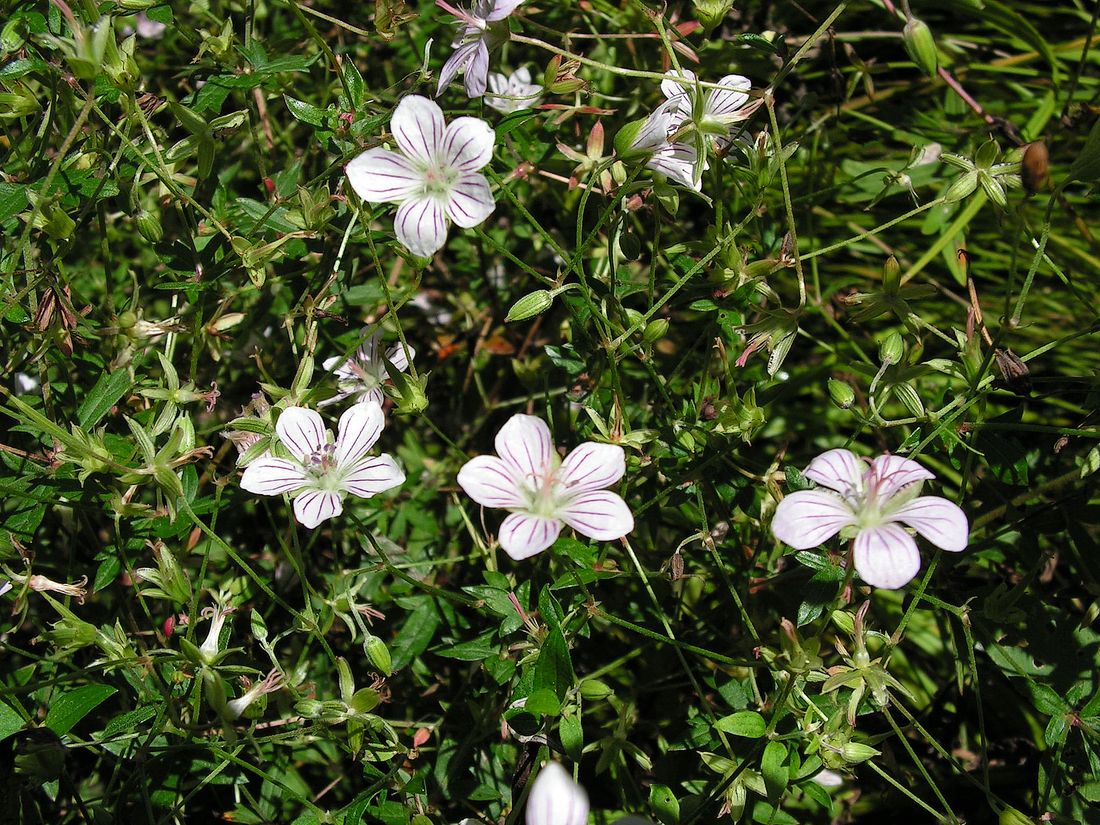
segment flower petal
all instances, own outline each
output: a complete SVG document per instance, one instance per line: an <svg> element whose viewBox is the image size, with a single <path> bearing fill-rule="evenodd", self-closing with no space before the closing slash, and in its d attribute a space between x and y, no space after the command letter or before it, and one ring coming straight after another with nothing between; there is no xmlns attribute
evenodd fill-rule
<svg viewBox="0 0 1100 825"><path fill-rule="evenodd" d="M276 424L276 431L281 441L298 461L305 464L310 455L323 447L327 440L327 431L319 414L312 410L299 407L289 407L281 413Z"/></svg>
<svg viewBox="0 0 1100 825"><path fill-rule="evenodd" d="M495 22L503 20L511 14L524 0L494 0L491 11L483 18L490 22Z"/></svg>
<svg viewBox="0 0 1100 825"><path fill-rule="evenodd" d="M788 495L778 504L771 526L776 538L795 549L801 550L817 547L847 526L855 523L855 515L845 502L837 496L820 490L798 491Z"/></svg>
<svg viewBox="0 0 1100 825"><path fill-rule="evenodd" d="M370 457L359 463L342 481L342 487L349 492L361 498L369 498L375 494L402 485L407 478L390 455L382 454L376 457Z"/></svg>
<svg viewBox="0 0 1100 825"><path fill-rule="evenodd" d="M390 123L390 128L399 147L411 158L426 163L432 161L436 155L445 131L445 123L442 111L434 101L419 95L409 95L402 99L395 110Z"/></svg>
<svg viewBox="0 0 1100 825"><path fill-rule="evenodd" d="M727 123L731 123L739 119L740 110L748 100L747 92L751 89L751 82L748 78L738 75L727 75L718 81L718 85L728 88L712 89L705 105L705 113Z"/></svg>
<svg viewBox="0 0 1100 825"><path fill-rule="evenodd" d="M868 466L853 453L846 449L834 449L821 454L811 462L803 473L804 476L818 484L841 493L842 495L861 492L863 488L863 478Z"/></svg>
<svg viewBox="0 0 1100 825"><path fill-rule="evenodd" d="M415 359L415 349L410 345L402 345L399 341L386 349L386 358L398 371L403 372L407 371L411 360Z"/></svg>
<svg viewBox="0 0 1100 825"><path fill-rule="evenodd" d="M899 493L905 488L925 480L932 479L936 476L914 460L895 455L882 455L873 460L865 482L868 488L873 488L879 501L883 502Z"/></svg>
<svg viewBox="0 0 1100 825"><path fill-rule="evenodd" d="M667 79L661 82L661 91L669 101L675 101L678 106L682 102L686 104L688 94L694 87L696 76L692 70L680 70L671 69L665 72Z"/></svg>
<svg viewBox="0 0 1100 825"><path fill-rule="evenodd" d="M534 781L527 802L525 817L526 825L586 825L589 809L589 802L585 791L558 762L548 762L539 772Z"/></svg>
<svg viewBox="0 0 1100 825"><path fill-rule="evenodd" d="M695 168L697 161L697 154L695 148L688 144L678 142L670 144L666 143L655 150L651 157L645 162L647 167L666 176L670 179L696 191L701 191L701 181L695 181Z"/></svg>
<svg viewBox="0 0 1100 825"><path fill-rule="evenodd" d="M581 534L600 541L608 541L620 538L631 532L634 527L634 519L624 500L618 494L605 490L598 490L579 494L557 509L556 514L567 524Z"/></svg>
<svg viewBox="0 0 1100 825"><path fill-rule="evenodd" d="M447 166L465 172L476 172L489 163L492 157L495 140L495 132L485 121L472 117L458 117L447 126L442 143L441 158Z"/></svg>
<svg viewBox="0 0 1100 825"><path fill-rule="evenodd" d="M462 175L450 191L446 206L446 213L454 223L463 228L471 228L484 222L495 208L495 202L487 181L480 173L469 173Z"/></svg>
<svg viewBox="0 0 1100 825"><path fill-rule="evenodd" d="M485 38L475 41L476 48L466 67L464 77L464 87L469 98L478 98L483 96L486 90L489 59L488 47Z"/></svg>
<svg viewBox="0 0 1100 825"><path fill-rule="evenodd" d="M438 81L436 96L438 97L460 71L466 67L475 54L478 48L478 40L459 45L441 68Z"/></svg>
<svg viewBox="0 0 1100 825"><path fill-rule="evenodd" d="M277 495L290 492L300 488L306 482L306 475L299 465L289 460L275 457L269 454L257 458L245 469L240 482L241 487L249 492L262 495Z"/></svg>
<svg viewBox="0 0 1100 825"><path fill-rule="evenodd" d="M923 496L912 500L888 516L891 521L900 521L911 527L939 548L951 552L959 552L965 549L968 543L968 521L966 515L958 506L944 498L936 496Z"/></svg>
<svg viewBox="0 0 1100 825"><path fill-rule="evenodd" d="M572 493L588 492L603 489L619 481L625 472L625 453L621 446L592 442L584 442L571 451L564 460L555 477L558 483Z"/></svg>
<svg viewBox="0 0 1100 825"><path fill-rule="evenodd" d="M899 589L914 578L919 571L920 565L919 553L913 538L899 525L887 524L878 527L860 530L854 542L854 564L859 575L867 584L884 589Z"/></svg>
<svg viewBox="0 0 1100 825"><path fill-rule="evenodd" d="M366 151L354 158L345 168L349 183L358 196L367 203L402 202L423 185L424 176L406 156L380 148L375 148Z"/></svg>
<svg viewBox="0 0 1100 825"><path fill-rule="evenodd" d="M497 508L515 509L524 507L527 502L526 489L521 478L510 464L494 456L478 456L468 462L460 469L457 478L459 484L470 498L482 506Z"/></svg>
<svg viewBox="0 0 1100 825"><path fill-rule="evenodd" d="M338 515L342 513L342 505L340 497L336 493L311 490L298 495L294 500L293 509L297 521L305 527L311 529L316 527L323 521Z"/></svg>
<svg viewBox="0 0 1100 825"><path fill-rule="evenodd" d="M556 457L549 428L543 420L533 416L522 414L516 414L511 417L500 430L495 439L495 446L498 455L518 472L519 477L525 481L532 477L541 481L552 467Z"/></svg>
<svg viewBox="0 0 1100 825"><path fill-rule="evenodd" d="M430 195L404 202L397 212L394 223L396 238L415 255L425 258L430 258L445 244L447 235L446 217L444 207L437 198Z"/></svg>
<svg viewBox="0 0 1100 825"><path fill-rule="evenodd" d="M338 433L335 444L334 457L338 466L345 467L358 463L377 440L384 427L384 417L380 406L375 403L368 402L354 404L343 413L339 422Z"/></svg>
<svg viewBox="0 0 1100 825"><path fill-rule="evenodd" d="M556 519L542 517L522 512L510 514L503 522L498 533L498 540L503 550L514 560L521 560L540 553L552 545L560 533L562 523Z"/></svg>

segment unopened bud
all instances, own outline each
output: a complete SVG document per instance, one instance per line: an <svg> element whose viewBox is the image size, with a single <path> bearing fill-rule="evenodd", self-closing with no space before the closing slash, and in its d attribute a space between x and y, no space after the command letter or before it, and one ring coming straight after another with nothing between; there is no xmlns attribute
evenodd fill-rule
<svg viewBox="0 0 1100 825"><path fill-rule="evenodd" d="M1008 806L1001 811L998 820L999 825L1034 825L1034 820L1015 808Z"/></svg>
<svg viewBox="0 0 1100 825"><path fill-rule="evenodd" d="M870 746L862 743L852 742L845 743L841 750L843 757L849 764L853 764L865 761L881 754L881 752Z"/></svg>
<svg viewBox="0 0 1100 825"><path fill-rule="evenodd" d="M320 716L324 709L324 705L321 701L307 699L296 702L294 706L294 711L299 715L306 718L316 718Z"/></svg>
<svg viewBox="0 0 1100 825"><path fill-rule="evenodd" d="M548 290L542 289L531 292L517 300L508 311L505 321L510 322L523 321L541 314L550 309L553 303L553 294Z"/></svg>
<svg viewBox="0 0 1100 825"><path fill-rule="evenodd" d="M149 243L154 244L160 242L163 237L163 229L158 216L146 210L141 210L138 214L136 220L140 235Z"/></svg>
<svg viewBox="0 0 1100 825"><path fill-rule="evenodd" d="M845 382L830 378L828 381L828 390L833 403L842 409L849 409L853 404L855 400L855 393L851 386Z"/></svg>
<svg viewBox="0 0 1100 825"><path fill-rule="evenodd" d="M936 76L938 65L938 58L934 38L927 24L914 17L910 17L903 30L903 43L907 52L912 60L923 73L931 77Z"/></svg>
<svg viewBox="0 0 1100 825"><path fill-rule="evenodd" d="M390 676L392 673L392 660L391 655L385 643L379 637L369 635L364 643L364 650L368 658L377 670L385 676Z"/></svg>
<svg viewBox="0 0 1100 825"><path fill-rule="evenodd" d="M668 319L660 318L652 321L647 324L643 332L642 339L643 343L651 345L664 338L668 331L670 323Z"/></svg>
<svg viewBox="0 0 1100 825"><path fill-rule="evenodd" d="M614 693L613 689L604 682L598 679L589 678L581 681L579 689L581 696L586 699L593 700L597 700L605 698Z"/></svg>
<svg viewBox="0 0 1100 825"><path fill-rule="evenodd" d="M900 333L894 331L889 334L880 346L880 359L883 364L892 365L899 363L904 355L904 343Z"/></svg>
<svg viewBox="0 0 1100 825"><path fill-rule="evenodd" d="M732 0L692 0L696 16L699 21L708 33L712 31L723 21L733 6Z"/></svg>
<svg viewBox="0 0 1100 825"><path fill-rule="evenodd" d="M883 267L883 271L882 280L884 289L888 292L896 292L900 286L900 275L901 269L898 261L892 254L887 260Z"/></svg>

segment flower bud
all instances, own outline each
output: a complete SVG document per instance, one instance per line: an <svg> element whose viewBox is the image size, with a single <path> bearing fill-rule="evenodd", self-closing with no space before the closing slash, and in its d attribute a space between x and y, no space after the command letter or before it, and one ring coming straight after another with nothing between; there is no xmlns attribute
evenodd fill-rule
<svg viewBox="0 0 1100 825"><path fill-rule="evenodd" d="M392 659L389 651L385 643L378 637L372 635L367 637L364 643L364 650L369 660L375 668L385 676L390 676L392 673Z"/></svg>
<svg viewBox="0 0 1100 825"><path fill-rule="evenodd" d="M597 700L605 698L614 693L613 689L602 680L591 678L587 678L580 682L579 691L583 698L591 700Z"/></svg>
<svg viewBox="0 0 1100 825"><path fill-rule="evenodd" d="M904 355L904 343L900 333L894 331L887 336L881 345L879 353L880 359L883 364L892 365L899 363Z"/></svg>
<svg viewBox="0 0 1100 825"><path fill-rule="evenodd" d="M664 338L668 331L670 323L667 319L661 318L650 321L646 326L642 335L642 341L646 344L651 345Z"/></svg>
<svg viewBox="0 0 1100 825"><path fill-rule="evenodd" d="M977 187L978 183L978 175L977 170L966 172L954 180L954 181L944 194L943 198L945 202L950 203L960 200L972 194Z"/></svg>
<svg viewBox="0 0 1100 825"><path fill-rule="evenodd" d="M296 702L294 706L294 711L299 715L306 718L316 718L320 716L324 709L324 703L317 700L306 699Z"/></svg>
<svg viewBox="0 0 1100 825"><path fill-rule="evenodd" d="M517 300L508 311L505 319L506 323L526 320L541 314L550 309L553 303L553 294L548 290L542 289L531 292Z"/></svg>
<svg viewBox="0 0 1100 825"><path fill-rule="evenodd" d="M828 381L828 390L833 403L842 409L849 409L853 404L855 400L855 393L851 386L845 382L830 378Z"/></svg>
<svg viewBox="0 0 1100 825"><path fill-rule="evenodd" d="M850 764L862 762L879 755L881 752L870 746L862 743L852 742L847 742L842 747L841 752L845 760Z"/></svg>
<svg viewBox="0 0 1100 825"><path fill-rule="evenodd" d="M376 707L382 701L379 692L371 688L367 687L355 692L348 705L353 712L360 714L364 714L368 713Z"/></svg>
<svg viewBox="0 0 1100 825"><path fill-rule="evenodd" d="M903 43L907 52L912 60L923 73L931 77L936 76L938 65L938 58L935 42L930 29L924 22L914 17L910 17L903 30Z"/></svg>
<svg viewBox="0 0 1100 825"><path fill-rule="evenodd" d="M1001 811L998 820L999 825L1034 825L1034 820L1015 808L1008 806Z"/></svg>
<svg viewBox="0 0 1100 825"><path fill-rule="evenodd" d="M887 292L896 292L900 287L900 265L895 256L891 255L884 264L882 277L883 287Z"/></svg>
<svg viewBox="0 0 1100 825"><path fill-rule="evenodd" d="M725 18L733 6L732 0L693 0L693 5L696 16L708 34L716 28Z"/></svg>

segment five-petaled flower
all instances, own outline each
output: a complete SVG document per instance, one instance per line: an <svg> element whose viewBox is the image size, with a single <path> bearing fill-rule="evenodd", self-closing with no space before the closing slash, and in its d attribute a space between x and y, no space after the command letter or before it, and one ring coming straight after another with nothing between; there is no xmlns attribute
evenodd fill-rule
<svg viewBox="0 0 1100 825"><path fill-rule="evenodd" d="M472 117L459 117L447 125L440 106L425 97L413 95L404 98L395 109L390 127L400 152L394 152L378 147L365 151L347 164L346 171L349 183L360 198L369 203L400 203L394 223L396 237L415 255L429 258L446 243L449 220L464 228L471 228L483 222L495 208L495 202L487 180L479 171L491 161L496 134L486 122Z"/></svg>
<svg viewBox="0 0 1100 825"><path fill-rule="evenodd" d="M485 97L486 104L492 108L505 114L534 107L539 103L543 87L537 84L533 84L530 72L526 67L521 67L508 76L497 72L489 73L488 82L490 91Z"/></svg>
<svg viewBox="0 0 1100 825"><path fill-rule="evenodd" d="M405 475L388 453L375 456L366 455L383 431L384 419L380 406L372 401L352 405L340 418L337 435L334 441L317 412L299 407L289 407L281 413L276 424L277 437L290 453L290 458L277 457L267 453L248 465L241 480L243 489L262 495L293 494L295 518L305 527L312 528L342 512L342 501L347 494L366 498L404 483Z"/></svg>
<svg viewBox="0 0 1100 825"><path fill-rule="evenodd" d="M689 70L669 70L661 85L662 91L679 116L678 128L682 129L686 121L700 134L714 139L719 148L724 148L729 144L731 134L736 124L749 118L761 104L761 100L749 101L750 80L746 77L732 74L722 77L717 83L718 88L713 88L703 97L694 73Z"/></svg>
<svg viewBox="0 0 1100 825"><path fill-rule="evenodd" d="M588 442L579 445L562 462L554 448L549 429L545 422L533 416L516 414L502 427L494 440L498 456L479 456L466 463L458 473L458 483L473 500L483 506L510 510L498 533L500 545L512 559L524 559L547 549L557 538L564 523L583 535L603 542L623 537L634 528L633 516L620 495L603 489L621 480L625 470L625 453L620 446Z"/></svg>
<svg viewBox="0 0 1100 825"><path fill-rule="evenodd" d="M456 49L440 71L436 96L440 95L460 71L464 71L464 85L468 97L476 98L485 94L487 84L489 53L490 49L507 39L507 24L500 25L524 0L475 0L470 10L459 9L444 0L435 0L438 6L458 18L459 34L451 45Z"/></svg>
<svg viewBox="0 0 1100 825"><path fill-rule="evenodd" d="M410 346L394 343L385 350L384 360L380 352L381 330L366 334L364 341L346 361L337 356L324 360L323 367L327 370L334 370L339 389L336 395L319 403L318 407L330 405L353 396L357 402L373 402L381 406L384 398L382 386L389 377L386 361L402 373L408 369L409 361L415 357L415 350Z"/></svg>
<svg viewBox="0 0 1100 825"><path fill-rule="evenodd" d="M528 797L525 814L526 825L586 825L589 809L589 802L585 790L575 782L566 770L557 762L548 762L541 770L535 779Z"/></svg>
<svg viewBox="0 0 1100 825"><path fill-rule="evenodd" d="M802 490L788 495L779 503L771 526L776 538L799 550L816 547L841 531L854 532L853 555L855 570L866 583L878 587L896 590L915 578L921 562L915 540L901 525L907 525L944 551L962 552L968 544L968 521L960 507L939 496L919 496L922 482L936 476L914 461L895 455L882 455L867 463L846 449L832 449L814 459L803 474L825 489Z"/></svg>

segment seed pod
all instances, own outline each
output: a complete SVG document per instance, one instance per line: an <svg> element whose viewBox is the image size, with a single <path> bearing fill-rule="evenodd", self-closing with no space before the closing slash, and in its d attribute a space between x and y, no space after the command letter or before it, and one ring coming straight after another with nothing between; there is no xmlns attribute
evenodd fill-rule
<svg viewBox="0 0 1100 825"><path fill-rule="evenodd" d="M1049 152L1043 139L1029 143L1022 156L1020 173L1023 186L1027 194L1035 194L1046 186L1049 176Z"/></svg>
<svg viewBox="0 0 1100 825"><path fill-rule="evenodd" d="M550 309L553 303L553 296L550 291L543 289L531 292L517 300L509 310L505 318L505 322L514 322L526 320L541 314Z"/></svg>
<svg viewBox="0 0 1100 825"><path fill-rule="evenodd" d="M923 73L931 77L936 76L938 65L938 58L934 38L927 24L914 17L910 17L903 30L903 43L907 52L912 60Z"/></svg>
<svg viewBox="0 0 1100 825"><path fill-rule="evenodd" d="M899 363L904 354L904 342L899 332L894 331L889 334L880 346L880 360L885 364L893 365Z"/></svg>
<svg viewBox="0 0 1100 825"><path fill-rule="evenodd" d="M369 636L364 643L364 650L370 661L384 676L390 676L392 673L392 661L390 653L383 640L375 636Z"/></svg>
<svg viewBox="0 0 1100 825"><path fill-rule="evenodd" d="M845 382L830 378L828 381L828 389L832 400L840 409L849 409L853 404L855 400L855 393L851 386Z"/></svg>

